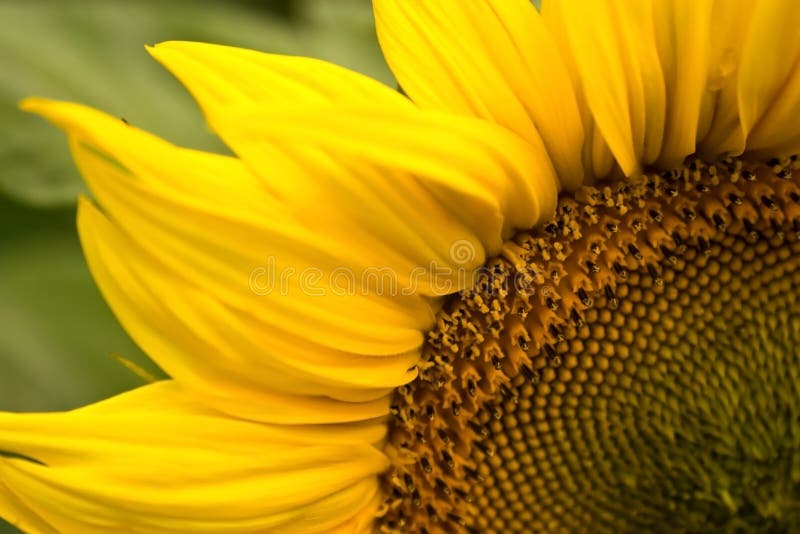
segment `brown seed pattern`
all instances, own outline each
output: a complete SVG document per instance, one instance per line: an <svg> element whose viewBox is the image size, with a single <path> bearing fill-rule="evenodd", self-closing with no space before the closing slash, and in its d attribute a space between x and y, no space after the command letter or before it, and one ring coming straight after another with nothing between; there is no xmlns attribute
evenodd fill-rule
<svg viewBox="0 0 800 534"><path fill-rule="evenodd" d="M794 356L799 327L790 314L800 281L796 261L800 231L800 191L796 179L796 157L755 164L730 159L710 166L694 159L679 171L645 175L626 181L586 187L560 200L555 217L543 227L517 235L477 276L473 288L451 299L438 315L437 325L428 335L417 380L397 390L392 407L390 438L386 450L394 464L383 480L387 498L378 525L381 532L561 532L638 530L684 513L688 522L674 528L722 524L738 515L762 517L776 501L768 488L755 498L735 489L737 476L757 485L772 472L762 459L798 436L759 438L755 429L777 432L761 413L750 413L738 390L765 397L752 405L765 410L786 409L800 400L794 381L787 379L783 400L767 394L777 371L795 379L799 368L784 353ZM738 442L719 425L724 421L740 433ZM698 447L709 447L709 455L698 454ZM742 460L752 460L759 468L743 465Z"/></svg>

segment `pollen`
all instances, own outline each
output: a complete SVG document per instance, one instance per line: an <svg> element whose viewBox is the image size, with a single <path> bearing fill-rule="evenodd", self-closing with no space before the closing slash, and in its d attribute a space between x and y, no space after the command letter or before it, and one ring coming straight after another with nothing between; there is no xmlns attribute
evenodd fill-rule
<svg viewBox="0 0 800 534"><path fill-rule="evenodd" d="M731 159L712 164L690 159L682 169L587 186L560 199L554 218L539 228L519 234L475 276L472 288L452 297L438 315L436 327L428 334L417 379L396 391L387 450L394 464L382 479L386 496L379 525L380 532L534 532L707 531L717 529L787 528L800 526L800 315L796 301L800 284L800 197L796 157L754 163Z"/></svg>

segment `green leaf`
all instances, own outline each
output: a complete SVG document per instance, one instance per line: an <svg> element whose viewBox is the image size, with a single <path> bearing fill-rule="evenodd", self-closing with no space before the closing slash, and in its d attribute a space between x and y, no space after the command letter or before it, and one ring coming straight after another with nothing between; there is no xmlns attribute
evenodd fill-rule
<svg viewBox="0 0 800 534"><path fill-rule="evenodd" d="M44 122L16 109L21 98L33 95L77 101L92 105L182 145L219 151L226 150L204 125L201 115L185 90L144 51L144 45L172 39L214 42L273 52L315 56L331 60L388 82L392 79L381 57L374 35L368 0L314 0L295 2L291 19L277 17L248 3L190 0L143 0L135 2L120 0L87 0L80 2L29 0L3 0L0 4L0 73L0 121L9 133L0 144L0 191L21 201L39 205L71 204L84 188L70 160L62 134Z"/></svg>
<svg viewBox="0 0 800 534"><path fill-rule="evenodd" d="M44 210L24 207L0 198L0 411L35 411L73 408L143 384L142 380L115 359L111 352L118 353L150 371L155 368L123 332L97 290L84 261L74 224L75 208Z"/></svg>

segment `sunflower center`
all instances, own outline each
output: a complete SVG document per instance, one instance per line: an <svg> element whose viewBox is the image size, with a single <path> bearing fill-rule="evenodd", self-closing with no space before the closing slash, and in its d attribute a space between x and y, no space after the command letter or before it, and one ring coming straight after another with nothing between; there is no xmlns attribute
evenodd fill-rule
<svg viewBox="0 0 800 534"><path fill-rule="evenodd" d="M626 282L617 285L614 304L602 295L585 314L585 326L571 331L554 345L554 354L535 385L519 374L509 384L510 398L499 398L476 413L475 421L489 431L483 446L471 455L479 481L469 493L482 514L475 517L475 525L498 532L607 531L660 529L705 532L711 528L733 526L758 528L800 518L793 509L800 501L800 405L799 358L794 348L800 340L800 318L793 302L800 282L800 247L770 234L754 243L737 236L725 236L705 253L690 247L673 264L662 267L664 290L656 290L649 273L631 272Z"/></svg>
<svg viewBox="0 0 800 534"><path fill-rule="evenodd" d="M796 183L795 158L761 164L729 160L712 166L692 160L681 170L581 190L560 200L555 217L541 229L521 233L476 276L473 289L449 300L428 337L418 380L398 390L392 406L393 422L387 451L396 464L385 477L386 511L380 523L385 531L456 532L533 532L651 530L705 531L711 528L800 525L800 348L800 305L795 304L800 284L800 191Z"/></svg>

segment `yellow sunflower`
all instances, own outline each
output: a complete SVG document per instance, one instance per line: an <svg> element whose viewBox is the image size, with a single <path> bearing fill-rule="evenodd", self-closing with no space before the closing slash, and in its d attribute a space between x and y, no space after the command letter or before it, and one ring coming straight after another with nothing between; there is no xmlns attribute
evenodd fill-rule
<svg viewBox="0 0 800 534"><path fill-rule="evenodd" d="M94 198L79 203L78 226L91 273L126 330L171 378L66 414L0 414L0 515L30 532L602 532L798 530L800 520L800 321L795 302L800 284L800 194L795 154L800 146L800 12L790 1L546 1L540 14L527 0L374 0L378 39L405 95L332 64L206 44L169 41L148 50L192 91L212 127L236 155L222 156L179 148L104 114L76 104L30 99L22 105L62 127Z"/></svg>

